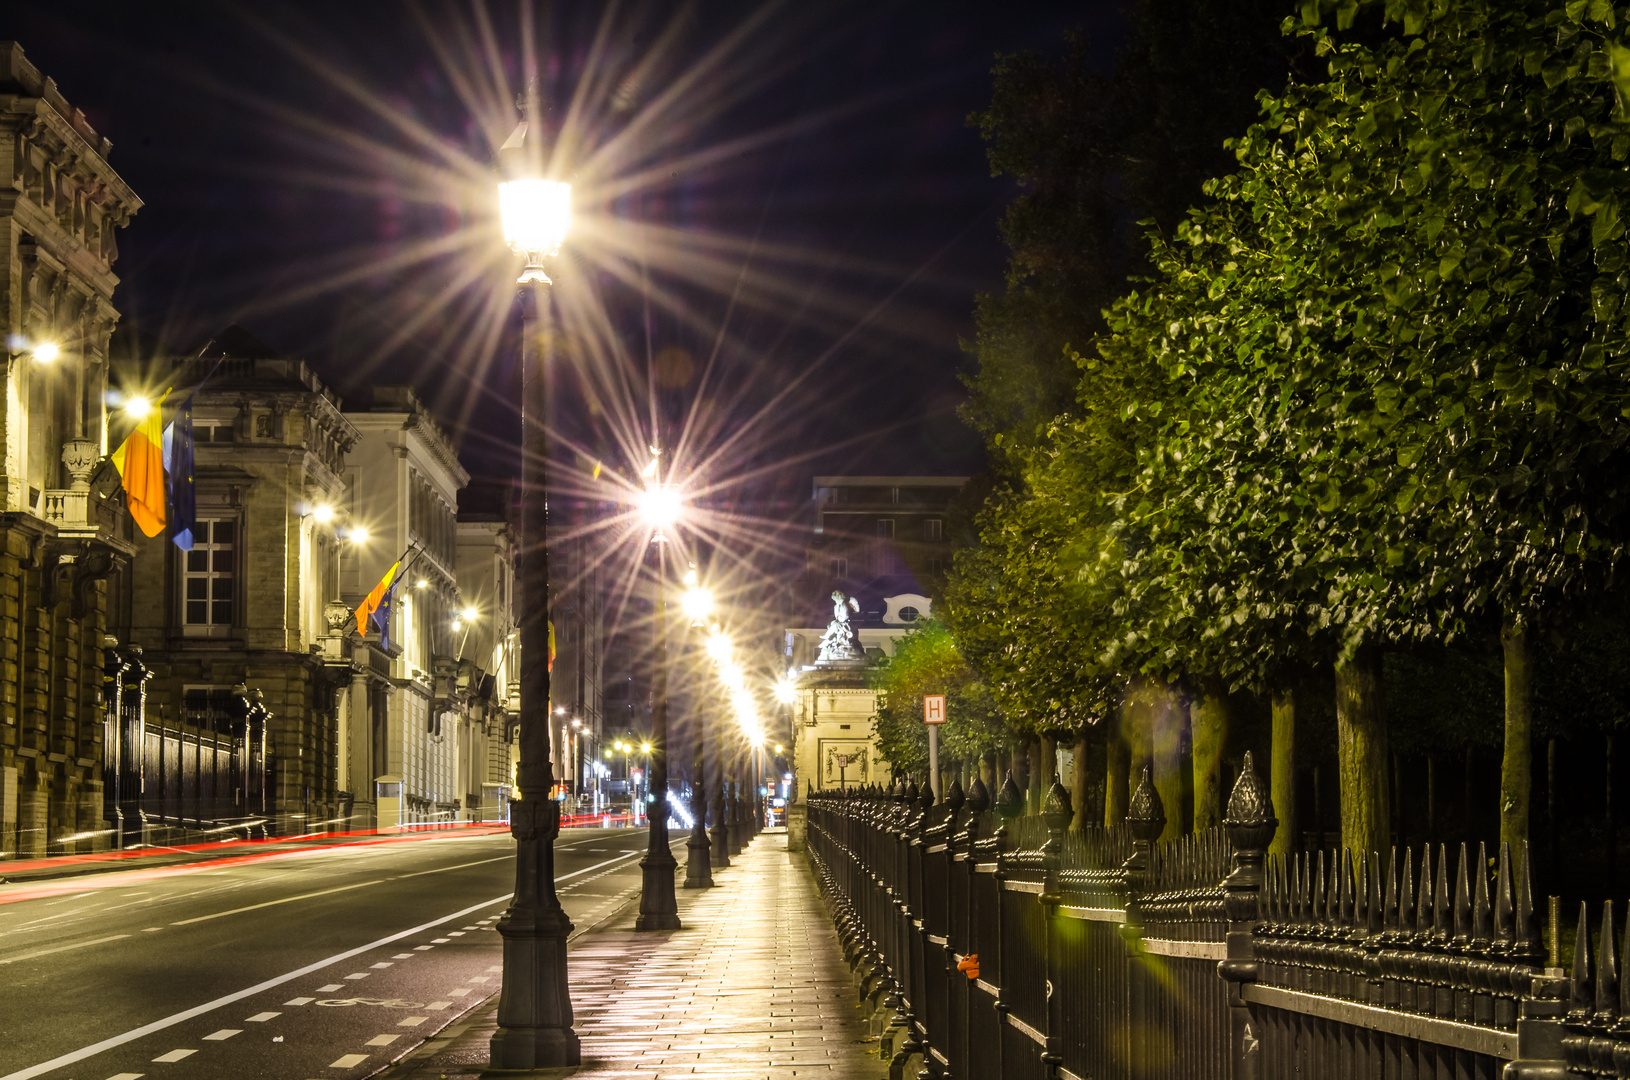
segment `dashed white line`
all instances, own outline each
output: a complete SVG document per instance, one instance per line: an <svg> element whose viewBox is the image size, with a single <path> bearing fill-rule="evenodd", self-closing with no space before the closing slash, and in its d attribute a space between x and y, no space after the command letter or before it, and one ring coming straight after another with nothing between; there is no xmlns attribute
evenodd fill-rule
<svg viewBox="0 0 1630 1080"><path fill-rule="evenodd" d="M318 988L316 992L321 993L333 992L343 989L343 984L331 983Z"/></svg>
<svg viewBox="0 0 1630 1080"><path fill-rule="evenodd" d="M50 948L35 950L0 959L0 964L9 964L21 961L72 950L93 946L127 938L132 935L126 934L119 934Z"/></svg>
<svg viewBox="0 0 1630 1080"><path fill-rule="evenodd" d="M231 1038L237 1034L241 1033L242 1029L221 1029L202 1038L207 1041L223 1041Z"/></svg>
<svg viewBox="0 0 1630 1080"><path fill-rule="evenodd" d="M472 992L470 988L459 988L447 992L450 997L461 997L469 995Z"/></svg>
<svg viewBox="0 0 1630 1080"><path fill-rule="evenodd" d="M315 999L311 997L297 997L284 1003L285 1006L303 1006L310 1003Z"/></svg>
<svg viewBox="0 0 1630 1080"><path fill-rule="evenodd" d="M393 962L387 961L380 961L369 966L373 969L383 969L394 966Z"/></svg>
<svg viewBox="0 0 1630 1080"><path fill-rule="evenodd" d="M385 1046L391 1044L403 1036L400 1034L380 1034L368 1040L364 1045L371 1046Z"/></svg>
<svg viewBox="0 0 1630 1080"><path fill-rule="evenodd" d="M392 958L394 960L403 960L412 958L413 954L411 953L403 953L399 954L394 954Z"/></svg>
<svg viewBox="0 0 1630 1080"><path fill-rule="evenodd" d="M352 973L343 977L347 980L360 980L368 977L369 973L367 972L362 972L358 973Z"/></svg>
<svg viewBox="0 0 1630 1080"><path fill-rule="evenodd" d="M405 1027L414 1027L420 1025L430 1018L426 1016L415 1016L408 1017L398 1021L398 1026Z"/></svg>
<svg viewBox="0 0 1630 1080"><path fill-rule="evenodd" d="M422 945L415 947L415 951L427 951L435 947L431 945Z"/></svg>
<svg viewBox="0 0 1630 1080"><path fill-rule="evenodd" d="M368 1055L362 1054L352 1054L342 1056L327 1067L346 1069L352 1068L367 1060Z"/></svg>
<svg viewBox="0 0 1630 1080"><path fill-rule="evenodd" d="M154 1063L172 1063L180 1061L197 1052L195 1049L176 1049L153 1059Z"/></svg>
<svg viewBox="0 0 1630 1080"><path fill-rule="evenodd" d="M261 1012L246 1018L246 1022L262 1023L276 1018L282 1014L279 1012Z"/></svg>
<svg viewBox="0 0 1630 1080"><path fill-rule="evenodd" d="M453 1002L446 1000L429 1002L425 1007L429 1010L438 1011L445 1009L451 1006Z"/></svg>
<svg viewBox="0 0 1630 1080"><path fill-rule="evenodd" d="M441 938L433 938L431 943L436 944L450 943L451 938L443 937Z"/></svg>

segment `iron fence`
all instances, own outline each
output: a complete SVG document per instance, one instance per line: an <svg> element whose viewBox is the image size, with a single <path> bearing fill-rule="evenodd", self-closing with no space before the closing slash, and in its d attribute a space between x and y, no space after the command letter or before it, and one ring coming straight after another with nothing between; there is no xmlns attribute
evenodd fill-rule
<svg viewBox="0 0 1630 1080"><path fill-rule="evenodd" d="M914 785L809 795L808 848L865 997L891 1012L884 1038L899 1076L907 1060L921 1054L926 1076L972 1080L1154 1080L1289 1080L1294 1077L1472 1080L1496 1077L1630 1077L1630 978L1620 980L1611 905L1604 913L1594 963L1583 910L1573 973L1544 967L1527 852L1447 851L1361 856L1321 852L1270 861L1265 854L1278 822L1248 754L1222 827L1160 843L1166 816L1147 769L1122 826L1070 832L1070 795L1055 782L1038 817L1019 818L1022 799L1009 776L992 806L985 784L951 785L942 803ZM1630 955L1630 922L1620 951Z"/></svg>

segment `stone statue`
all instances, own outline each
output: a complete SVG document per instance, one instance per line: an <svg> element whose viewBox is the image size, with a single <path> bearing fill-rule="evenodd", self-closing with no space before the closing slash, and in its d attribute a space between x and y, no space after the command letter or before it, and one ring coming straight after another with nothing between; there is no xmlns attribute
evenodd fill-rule
<svg viewBox="0 0 1630 1080"><path fill-rule="evenodd" d="M835 590L831 595L834 606L834 616L825 631L819 644L818 663L828 663L861 660L863 656L858 644L857 637L849 618L851 610L858 612L858 603L853 597L847 597L840 591Z"/></svg>

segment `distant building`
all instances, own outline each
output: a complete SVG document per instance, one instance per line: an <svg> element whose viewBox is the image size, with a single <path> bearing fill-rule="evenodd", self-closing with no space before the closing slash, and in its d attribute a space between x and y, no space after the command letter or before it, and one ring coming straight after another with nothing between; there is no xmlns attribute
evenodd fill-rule
<svg viewBox="0 0 1630 1080"><path fill-rule="evenodd" d="M182 551L166 536L139 539L132 569L116 598L115 628L147 670L145 719L125 737L145 742L145 761L133 762L126 782L127 828L211 829L269 817L269 830L284 833L327 828L344 814L337 750L343 699L354 681L341 627L334 625L340 582L346 458L360 434L342 414L338 397L300 360L280 356L237 326L219 334L197 358L173 364L167 377L177 401L193 396L197 521L191 551ZM118 373L124 394L136 393L141 370L159 370L164 357L122 358ZM247 694L262 720L245 726L242 699Z"/></svg>
<svg viewBox="0 0 1630 1080"><path fill-rule="evenodd" d="M805 570L793 590L781 655L788 679L794 683L792 761L799 790L847 787L889 782L892 766L880 756L875 737L876 695L869 685L868 667L888 657L915 621L932 613L931 591L936 591L949 564L951 549L945 528L946 511L967 477L863 476L821 476L814 480L814 529L805 551ZM821 663L818 645L834 617L832 593L842 593L864 660L847 663Z"/></svg>
<svg viewBox="0 0 1630 1080"><path fill-rule="evenodd" d="M604 681L607 669L606 614L607 574L600 550L605 541L581 530L553 530L550 542L551 614L555 632L556 655L551 677L552 760L556 770L556 778L570 795L586 795L595 789L595 768L606 740L621 734L621 728L608 733Z"/></svg>
<svg viewBox="0 0 1630 1080"><path fill-rule="evenodd" d="M109 846L104 789L107 718L102 695L108 580L125 568L135 545L119 494L100 497L91 490L92 471L122 431L110 432L105 404L110 336L119 317L111 301L116 286L117 232L143 204L107 162L111 147L12 42L0 42L0 161L5 161L6 197L0 204L4 262L0 266L1 327L6 341L5 393L0 396L0 723L0 859L97 850Z"/></svg>
<svg viewBox="0 0 1630 1080"><path fill-rule="evenodd" d="M375 713L366 729L356 729L368 744L347 747L359 819L371 818L379 827L503 816L508 770L505 740L517 642L508 632L515 626L514 539L506 526L460 528L457 519L458 492L470 481L449 440L410 387L377 387L369 410L347 412L362 438L348 465L350 520L368 529L369 544L351 546L341 564L342 592L348 603L358 603L403 555L404 584L395 591L389 658L391 692L384 718ZM461 554L474 579L466 590L459 578ZM380 635L364 626L369 641L378 648Z"/></svg>

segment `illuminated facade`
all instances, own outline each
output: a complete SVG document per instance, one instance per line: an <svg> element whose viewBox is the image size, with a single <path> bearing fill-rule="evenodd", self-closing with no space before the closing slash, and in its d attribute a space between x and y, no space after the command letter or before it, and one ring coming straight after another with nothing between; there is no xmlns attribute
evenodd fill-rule
<svg viewBox="0 0 1630 1080"><path fill-rule="evenodd" d="M142 204L107 162L111 147L12 42L0 42L0 163L8 182L0 210L4 257L0 264L1 323L6 341L5 393L0 401L0 692L0 860L106 848L103 786L104 716L102 689L109 577L120 573L135 546L118 494L100 498L91 490L92 471L110 447L105 401L110 337L119 316L112 303L118 232Z"/></svg>

